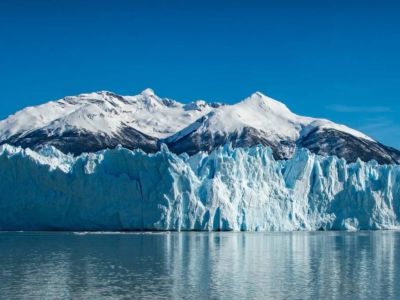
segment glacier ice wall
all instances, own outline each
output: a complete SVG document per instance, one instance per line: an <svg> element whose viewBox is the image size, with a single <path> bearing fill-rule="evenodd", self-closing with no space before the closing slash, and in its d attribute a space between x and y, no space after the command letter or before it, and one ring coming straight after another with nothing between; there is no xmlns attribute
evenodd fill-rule
<svg viewBox="0 0 400 300"><path fill-rule="evenodd" d="M348 165L342 158L317 156L304 149L297 150L292 159L285 161L275 161L269 148L259 146L248 149L225 147L216 150L209 154L200 153L191 157L184 155L177 156L164 147L160 152L152 154L120 148L82 155L78 157L66 155L51 147L43 149L39 152L3 145L0 150L0 230L247 230L251 231L262 230L287 231L298 230L400 229L400 165L379 165L374 162L366 163L359 161Z"/></svg>

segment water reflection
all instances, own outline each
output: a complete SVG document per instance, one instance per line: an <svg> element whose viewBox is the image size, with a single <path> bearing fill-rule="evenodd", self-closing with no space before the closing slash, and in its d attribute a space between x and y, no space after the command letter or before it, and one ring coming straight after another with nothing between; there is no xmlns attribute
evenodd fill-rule
<svg viewBox="0 0 400 300"><path fill-rule="evenodd" d="M398 285L400 270L399 244L400 232L346 232L289 233L171 233L149 234L96 234L78 235L70 233L0 233L0 295L6 299L15 296L27 298L121 298L171 298L202 299L206 298L221 299L287 298L304 299L329 298L350 299L365 298L400 298L400 290Z"/></svg>

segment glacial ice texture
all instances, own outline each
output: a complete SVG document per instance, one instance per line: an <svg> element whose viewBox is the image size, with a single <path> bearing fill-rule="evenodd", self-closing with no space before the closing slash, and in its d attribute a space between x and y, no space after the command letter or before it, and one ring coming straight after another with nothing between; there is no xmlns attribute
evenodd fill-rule
<svg viewBox="0 0 400 300"><path fill-rule="evenodd" d="M270 148L259 146L247 149L241 148L233 149L228 145L209 153L202 153L192 156L173 154L164 146L160 152L153 154L119 148L74 157L62 153L51 147L36 152L3 144L0 149L0 230L203 230L268 231L325 230L400 229L400 165L379 165L374 162L365 163L361 161L348 164L345 160L334 157L317 156L304 149L297 150L291 159L284 161L274 160Z"/></svg>

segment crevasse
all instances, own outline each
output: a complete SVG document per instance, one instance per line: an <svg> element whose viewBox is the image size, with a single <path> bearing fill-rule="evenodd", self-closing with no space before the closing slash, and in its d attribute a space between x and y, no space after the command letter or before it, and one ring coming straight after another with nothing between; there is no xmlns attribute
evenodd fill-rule
<svg viewBox="0 0 400 300"><path fill-rule="evenodd" d="M283 161L274 160L270 149L262 146L233 149L227 145L208 154L203 152L193 156L173 154L164 146L160 152L153 154L119 148L86 154L76 157L64 154L52 147L45 148L38 152L6 145L2 145L0 151L0 230L233 230L259 231L393 229L399 229L400 199L400 165L379 165L375 162L359 162L348 164L342 158L316 156L305 149L298 149L290 160Z"/></svg>

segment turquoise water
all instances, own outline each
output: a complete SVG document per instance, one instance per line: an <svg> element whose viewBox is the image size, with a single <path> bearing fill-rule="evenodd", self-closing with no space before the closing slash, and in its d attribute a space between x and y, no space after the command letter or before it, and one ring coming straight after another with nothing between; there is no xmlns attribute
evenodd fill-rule
<svg viewBox="0 0 400 300"><path fill-rule="evenodd" d="M175 299L366 299L400 299L400 232L377 231L370 232L221 233L122 233L82 234L57 232L53 233L43 232L0 233L0 298L53 299L67 298L78 299L156 299L160 298Z"/></svg>

